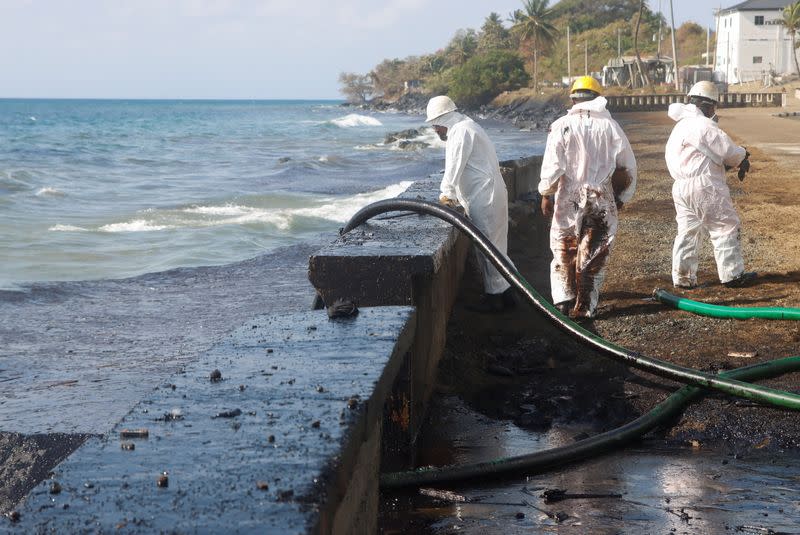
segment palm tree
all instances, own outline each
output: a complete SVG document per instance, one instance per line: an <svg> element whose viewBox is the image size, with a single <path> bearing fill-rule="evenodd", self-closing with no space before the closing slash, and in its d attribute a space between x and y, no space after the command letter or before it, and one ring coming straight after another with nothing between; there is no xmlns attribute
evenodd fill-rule
<svg viewBox="0 0 800 535"><path fill-rule="evenodd" d="M504 49L508 48L509 33L507 29L503 27L502 20L499 14L492 12L487 16L479 34L478 41L478 50L481 52Z"/></svg>
<svg viewBox="0 0 800 535"><path fill-rule="evenodd" d="M782 24L787 30L791 37L792 47L794 60L797 74L800 75L800 64L798 63L797 50L798 46L795 38L800 30L800 0L798 0L793 3L786 6L783 11L783 17Z"/></svg>
<svg viewBox="0 0 800 535"><path fill-rule="evenodd" d="M513 24L511 31L519 37L521 44L529 43L533 58L533 88L538 90L538 54L540 49L546 49L554 43L559 31L549 22L553 17L553 11L549 7L549 0L522 0L524 9L514 11L511 20Z"/></svg>

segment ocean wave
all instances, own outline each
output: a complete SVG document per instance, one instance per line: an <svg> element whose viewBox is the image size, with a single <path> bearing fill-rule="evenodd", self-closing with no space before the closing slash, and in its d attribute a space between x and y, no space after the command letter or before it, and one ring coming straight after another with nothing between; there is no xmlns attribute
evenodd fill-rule
<svg viewBox="0 0 800 535"><path fill-rule="evenodd" d="M65 193L55 188L51 187L43 187L38 190L35 193L36 196L46 196L61 197L65 196Z"/></svg>
<svg viewBox="0 0 800 535"><path fill-rule="evenodd" d="M49 231L68 232L83 232L88 230L78 226L70 225L56 224L48 229Z"/></svg>
<svg viewBox="0 0 800 535"><path fill-rule="evenodd" d="M102 232L116 233L133 232L141 232L156 231L174 227L167 225L161 225L141 219L138 219L126 222L108 224L101 226L98 230Z"/></svg>
<svg viewBox="0 0 800 535"><path fill-rule="evenodd" d="M222 206L197 206L186 208L183 211L190 214L201 214L225 216L236 216L245 214L248 208L237 205L227 204Z"/></svg>
<svg viewBox="0 0 800 535"><path fill-rule="evenodd" d="M404 192L414 181L403 181L377 191L359 194L353 196L340 199L332 199L318 206L304 208L294 209L293 214L297 216L326 219L340 223L346 222L359 210L365 206L374 202L385 199L395 197Z"/></svg>
<svg viewBox="0 0 800 535"><path fill-rule="evenodd" d="M370 116L355 114L348 114L346 116L331 120L330 123L342 128L348 128L362 126L382 126L383 124L376 118Z"/></svg>
<svg viewBox="0 0 800 535"><path fill-rule="evenodd" d="M345 223L361 208L375 201L398 196L414 182L402 181L379 190L345 197L315 197L291 195L257 197L219 204L197 205L164 210L152 208L140 211L135 218L90 228L59 224L51 227L50 231L92 231L106 233L129 233L168 230L195 229L229 226L266 226L282 233L321 231L331 226L329 222Z"/></svg>

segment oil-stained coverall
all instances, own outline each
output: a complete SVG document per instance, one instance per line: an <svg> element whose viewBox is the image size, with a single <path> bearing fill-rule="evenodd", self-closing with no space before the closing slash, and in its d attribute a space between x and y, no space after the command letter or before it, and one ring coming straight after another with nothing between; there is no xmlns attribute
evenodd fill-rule
<svg viewBox="0 0 800 535"><path fill-rule="evenodd" d="M599 96L592 100L576 103L566 114L551 125L543 160L538 191L543 196L556 195L550 235L550 245L553 255L551 266L551 289L553 302L573 317L594 317L609 255L614 242L618 221L617 203L627 203L635 192L637 173L636 161L629 142L621 128L606 109L606 98ZM612 176L617 168L626 170L617 175L626 177L621 183L612 184ZM575 303L570 311L565 308L573 299Z"/></svg>
<svg viewBox="0 0 800 535"><path fill-rule="evenodd" d="M494 146L483 128L471 119L454 110L436 119L434 124L447 127L446 156L445 169L440 188L442 197L457 199L470 219L505 256L507 252L508 212L508 196L506 187L501 174L498 160ZM484 289L487 294L501 294L511 286L486 258L479 253L478 258L484 281Z"/></svg>
<svg viewBox="0 0 800 535"><path fill-rule="evenodd" d="M723 283L733 280L744 272L744 266L740 243L740 220L731 200L725 176L725 166L732 167L738 166L746 156L746 149L736 145L730 138L712 119L708 118L693 104L674 103L669 107L668 116L677 122L666 144L665 157L668 169L674 181L672 191L678 228L673 247L672 270L673 285L691 287L697 284L698 254L701 236L707 232L713 244L719 279Z"/></svg>

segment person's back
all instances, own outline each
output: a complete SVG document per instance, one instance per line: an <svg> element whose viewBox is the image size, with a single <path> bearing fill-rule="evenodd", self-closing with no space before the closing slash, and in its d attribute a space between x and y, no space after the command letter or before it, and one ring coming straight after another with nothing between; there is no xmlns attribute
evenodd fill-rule
<svg viewBox="0 0 800 535"><path fill-rule="evenodd" d="M591 76L577 78L572 87L573 108L551 125L543 158L538 190L542 197L542 212L545 217L552 215L550 245L553 257L551 264L551 292L553 302L561 312L576 318L591 318L595 316L606 263L615 240L618 209L633 196L636 184L636 162L627 137L606 109L606 99L600 96L601 87Z"/></svg>
<svg viewBox="0 0 800 535"><path fill-rule="evenodd" d="M468 204L467 209L490 205L494 202L501 202L500 197L506 198L507 192L499 170L499 163L494 146L484 129L471 118L464 115L464 119L455 124L448 132L448 155L454 159L459 158L463 161L463 170L456 184L459 199ZM460 155L455 154L457 150Z"/></svg>
<svg viewBox="0 0 800 535"><path fill-rule="evenodd" d="M545 185L539 187L542 194L555 193L555 187L547 187L547 183L554 183L563 174L567 180L558 180L558 188L574 195L585 187L607 192L611 192L611 178L621 159L625 159L623 166L635 170L635 165L627 138L619 125L606 109L606 98L598 97L590 101L576 103L567 113L552 124L550 136L556 136L555 143L548 143L541 173ZM633 194L633 188L625 188L618 197L621 202L627 202Z"/></svg>

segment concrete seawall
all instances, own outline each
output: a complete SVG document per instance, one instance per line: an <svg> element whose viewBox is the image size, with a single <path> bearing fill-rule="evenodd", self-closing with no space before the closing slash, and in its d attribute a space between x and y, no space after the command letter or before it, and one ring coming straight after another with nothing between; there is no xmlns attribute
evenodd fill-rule
<svg viewBox="0 0 800 535"><path fill-rule="evenodd" d="M607 108L612 112L658 111L667 110L670 104L678 102L688 102L685 94L674 93L676 94L658 94L644 95L606 96L608 103ZM785 107L787 103L787 95L783 93L772 92L768 93L724 93L720 95L720 108L763 107Z"/></svg>
<svg viewBox="0 0 800 535"><path fill-rule="evenodd" d="M415 441L425 415L446 338L447 323L460 286L470 248L467 238L438 219L405 212L377 217L309 257L309 278L325 306L342 299L355 301L362 310L357 316L332 320L323 311L254 317L146 397L107 435L91 437L30 492L23 502L0 525L0 532L150 532L154 531L272 533L375 533L377 524L379 469L400 468L413 462ZM540 156L501 163L511 201L532 198L538 179ZM428 200L438 199L438 177L417 181L403 196Z"/></svg>

